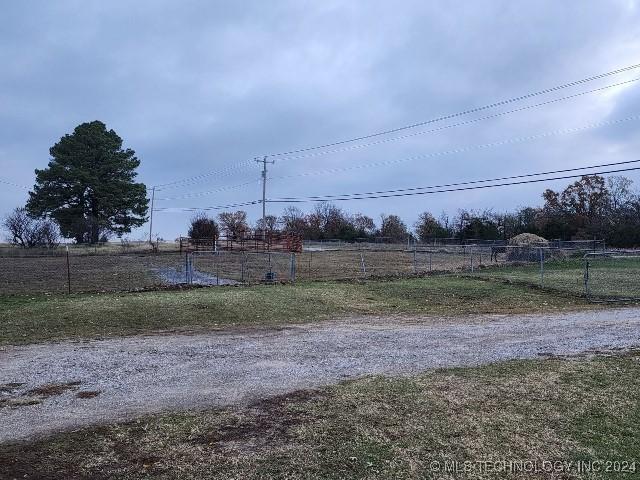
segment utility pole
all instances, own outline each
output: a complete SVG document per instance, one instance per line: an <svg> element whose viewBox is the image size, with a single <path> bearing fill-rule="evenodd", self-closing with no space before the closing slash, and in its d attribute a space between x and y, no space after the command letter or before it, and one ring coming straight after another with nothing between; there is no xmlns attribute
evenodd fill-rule
<svg viewBox="0 0 640 480"><path fill-rule="evenodd" d="M268 161L268 156L264 156L264 158L260 159L256 158L255 161L263 164L262 175L263 186L262 205L263 234L263 240L267 239L266 238L266 193L267 171L267 162L272 164L276 161Z"/></svg>
<svg viewBox="0 0 640 480"><path fill-rule="evenodd" d="M154 207L155 191L156 186L153 186L152 189L151 207L150 216L149 238L149 242L152 246L153 245L152 238L153 216Z"/></svg>

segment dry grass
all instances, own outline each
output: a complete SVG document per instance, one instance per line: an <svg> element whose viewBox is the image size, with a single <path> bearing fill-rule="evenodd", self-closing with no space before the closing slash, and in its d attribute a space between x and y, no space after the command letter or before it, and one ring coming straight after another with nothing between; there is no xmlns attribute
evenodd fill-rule
<svg viewBox="0 0 640 480"><path fill-rule="evenodd" d="M28 297L0 296L0 345L28 343L67 338L91 338L137 334L170 329L192 330L223 329L242 327L268 327L354 315L391 315L456 316L474 314L544 312L590 307L582 300L520 286L451 276L357 282L313 282L291 285L206 288L201 289L113 294L51 295Z"/></svg>
<svg viewBox="0 0 640 480"><path fill-rule="evenodd" d="M432 248L422 251L388 250L342 250L306 251L295 256L295 275L297 281L334 280L358 280L387 277L404 277L441 272L471 272L473 265L474 275L522 281L539 286L540 278L537 251L529 252L514 251L509 254L500 254L498 263L491 262L491 249L484 247L458 247L454 248ZM164 287L173 282L185 282L185 256L178 253L148 254L71 255L71 292L131 291ZM250 284L264 283L266 273L273 272L281 281L290 281L292 277L291 253L260 253L222 252L218 255L198 251L192 258L196 275L203 274L213 284L216 278ZM9 294L66 293L69 287L67 276L66 258L62 256L24 257L0 257L0 293ZM591 293L596 298L640 297L640 257L622 259L592 258ZM582 259L570 258L551 252L547 256L544 281L545 287L577 295L584 295L584 263ZM523 263L508 261L509 256L514 260L528 260Z"/></svg>
<svg viewBox="0 0 640 480"><path fill-rule="evenodd" d="M443 251L413 253L400 250L376 251L340 251L305 252L296 255L296 280L319 280L360 279L383 276L403 276L433 272L450 272L471 269L471 251L455 253ZM70 255L71 292L131 291L166 286L158 271L169 269L177 273L178 278L183 281L185 266L185 256L178 253L149 254L145 253L126 254ZM15 256L0 256L0 294L65 293L68 289L66 256L49 256L32 257ZM196 270L210 275L246 283L259 283L264 281L266 272L274 271L279 279L286 281L291 280L291 255L283 253L262 254L231 252L222 252L219 256L199 251L194 256L193 263ZM473 260L475 267L489 262L489 253L476 251Z"/></svg>
<svg viewBox="0 0 640 480"><path fill-rule="evenodd" d="M143 254L133 255L90 255L70 257L71 283L72 292L126 291L161 286L162 282L154 273L155 268L180 267L184 262L184 258L178 254L165 254L159 255ZM68 287L66 257L50 256L48 257L0 257L0 291L4 294L53 293L67 293Z"/></svg>
<svg viewBox="0 0 640 480"><path fill-rule="evenodd" d="M640 413L639 354L623 354L614 356L516 361L476 368L448 369L402 378L371 377L315 391L306 391L259 402L244 408L145 417L132 422L59 435L38 442L0 446L0 464L5 465L7 478L180 478L184 479L227 478L627 478L621 473L590 475L578 474L575 464L560 475L541 472L534 474L507 474L503 471L473 471L450 474L433 471L433 463L495 461L640 461Z"/></svg>
<svg viewBox="0 0 640 480"><path fill-rule="evenodd" d="M452 272L471 268L471 257L470 250L465 253L460 248L453 252L443 250L430 253L425 251L413 252L401 250L360 250L347 250L306 251L295 255L296 280L335 280L362 279L385 276L405 276L430 272ZM194 265L197 270L224 278L253 283L264 281L264 274L268 271L275 271L279 279L287 280L291 279L291 255L284 253L260 254L249 253L243 254L223 252L218 256L200 253L196 255ZM475 252L474 266L489 262L490 254Z"/></svg>

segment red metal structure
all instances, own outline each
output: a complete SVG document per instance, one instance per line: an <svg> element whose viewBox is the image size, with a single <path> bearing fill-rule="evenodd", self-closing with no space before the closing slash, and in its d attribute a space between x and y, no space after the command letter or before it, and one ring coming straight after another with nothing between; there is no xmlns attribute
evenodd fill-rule
<svg viewBox="0 0 640 480"><path fill-rule="evenodd" d="M301 237L297 235L280 233L281 232L268 232L264 235L261 233L246 235L240 237L222 236L215 239L192 239L188 237L180 237L179 243L181 252L185 251L189 252L196 251L230 251L275 252L302 252L303 243Z"/></svg>

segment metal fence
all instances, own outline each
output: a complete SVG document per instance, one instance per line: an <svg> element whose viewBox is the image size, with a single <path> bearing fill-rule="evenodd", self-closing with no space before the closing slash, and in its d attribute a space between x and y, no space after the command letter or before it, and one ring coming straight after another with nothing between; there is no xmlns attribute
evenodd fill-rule
<svg viewBox="0 0 640 480"><path fill-rule="evenodd" d="M640 301L640 255L633 251L613 251L600 253L590 253L584 256L584 293L587 298L593 301L618 301L622 300L633 301Z"/></svg>
<svg viewBox="0 0 640 480"><path fill-rule="evenodd" d="M186 285L230 285L323 280L360 279L409 276L452 272L480 278L527 284L588 298L592 300L640 300L640 255L636 252L602 252L544 247L513 247L501 245L441 246L434 247L397 245L393 249L385 244L385 248L309 248L301 253L204 251L182 254L175 252L90 253L85 250L73 250L44 255L29 255L26 250L17 255L0 256L0 294L73 293L82 292L125 291Z"/></svg>
<svg viewBox="0 0 640 480"><path fill-rule="evenodd" d="M392 242L385 238L373 239L357 239L353 241L348 241L339 239L303 240L304 250L340 249L397 249L400 245L409 249L417 248L448 247L454 247L458 246L475 247L508 246L508 241L499 239L492 240L482 239L438 238L422 241L410 237L402 242ZM600 239L584 240L563 240L556 239L547 241L546 247L568 250L575 250L601 252L606 250L606 242Z"/></svg>

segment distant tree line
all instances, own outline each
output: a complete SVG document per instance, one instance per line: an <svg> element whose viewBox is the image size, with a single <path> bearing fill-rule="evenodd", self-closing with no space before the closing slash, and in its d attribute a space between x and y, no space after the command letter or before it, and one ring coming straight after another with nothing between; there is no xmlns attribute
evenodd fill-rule
<svg viewBox="0 0 640 480"><path fill-rule="evenodd" d="M307 240L328 240L398 242L413 239L426 242L446 238L462 241L471 239L486 240L506 240L521 233L533 233L549 239L574 240L604 239L608 245L621 247L640 246L640 195L632 189L632 180L619 176L607 178L593 175L583 177L558 192L548 189L543 192L544 204L540 207L521 207L507 213L497 213L491 210L459 210L451 217L444 213L437 217L427 210L421 213L411 232L399 216L382 214L377 223L373 218L359 213L351 214L330 203L318 203L308 214L293 206L286 208L280 217L269 215L264 222L260 219L253 230L256 234L280 232L298 235ZM200 238L200 231L206 232L201 238L210 238L213 233L237 238L248 235L251 230L245 211L221 213L216 220L200 214L193 219L189 233L194 238ZM198 229L204 222L208 225L207 229Z"/></svg>
<svg viewBox="0 0 640 480"><path fill-rule="evenodd" d="M247 215L245 211L225 212L218 215L217 220L202 214L198 214L192 218L189 230L189 237L199 239L207 239L221 234L229 238L237 239L245 237L252 232L257 235L278 233L299 235L305 239L314 240L331 240L338 239L346 241L371 240L383 239L391 242L404 241L412 235L403 221L396 215L381 215L379 229L373 219L361 214L350 215L334 205L326 203L316 205L311 213L307 214L295 207L287 207L280 217L269 215L257 221L253 230L247 221Z"/></svg>

